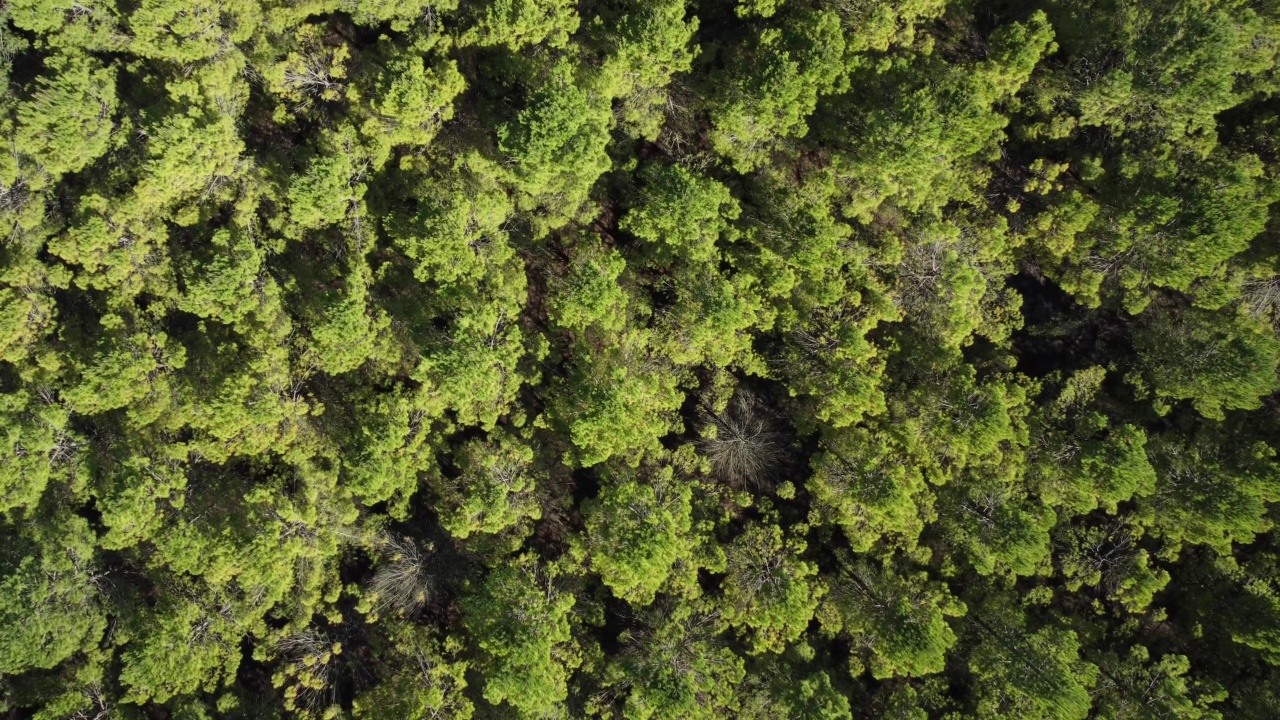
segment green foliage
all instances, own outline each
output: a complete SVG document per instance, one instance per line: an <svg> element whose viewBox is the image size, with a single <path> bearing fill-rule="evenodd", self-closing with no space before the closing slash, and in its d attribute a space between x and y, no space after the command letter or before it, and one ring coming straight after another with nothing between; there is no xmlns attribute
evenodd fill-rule
<svg viewBox="0 0 1280 720"><path fill-rule="evenodd" d="M477 11L475 23L463 34L461 41L467 44L490 45L504 45L514 52L528 45L544 43L552 47L564 47L568 42L569 36L578 29L580 19L571 3L566 0L498 0L492 3L485 3L483 12Z"/></svg>
<svg viewBox="0 0 1280 720"><path fill-rule="evenodd" d="M680 166L662 166L649 170L642 203L628 213L619 224L621 228L652 244L653 263L664 266L677 259L696 265L705 265L715 257L717 239L729 231L730 223L740 215L740 209L728 188L712 179L700 176Z"/></svg>
<svg viewBox="0 0 1280 720"><path fill-rule="evenodd" d="M1037 450L1032 458L1035 482L1042 499L1046 504L1068 513L1083 514L1102 506L1109 514L1116 514L1119 504L1138 496L1149 496L1155 489L1156 477L1144 450L1147 438L1143 431L1131 425L1111 427L1107 416L1096 407L1096 401L1106 376L1104 368L1095 366L1075 373L1064 381L1056 398L1041 405L1032 429Z"/></svg>
<svg viewBox="0 0 1280 720"><path fill-rule="evenodd" d="M115 89L117 75L112 67L104 67L94 58L80 55L51 59L48 65L59 70L55 77L41 79L40 87L29 101L20 105L17 111L19 127L14 139L18 153L32 157L40 169L55 179L64 173L79 172L106 153L110 149L112 124L118 105Z"/></svg>
<svg viewBox="0 0 1280 720"><path fill-rule="evenodd" d="M383 23L388 23L392 30L399 32L405 32L412 28L417 20L438 11L446 11L456 9L457 0L355 0L343 6L344 11L350 12L357 23L375 28Z"/></svg>
<svg viewBox="0 0 1280 720"><path fill-rule="evenodd" d="M783 667L772 666L763 669L770 676L764 680L754 673L748 684L761 684L766 686L755 692L745 689L741 692L744 697L742 716L759 720L770 720L786 718L802 718L806 720L849 720L852 716L848 699L835 688L826 673L818 672L802 679L795 678L788 674Z"/></svg>
<svg viewBox="0 0 1280 720"><path fill-rule="evenodd" d="M969 196L968 186L980 172L972 164L998 153L998 145L1009 119L995 108L1013 96L1029 78L1039 59L1052 48L1053 30L1042 13L1037 13L1025 24L1014 23L997 31L990 39L988 57L980 63L944 66L930 61L932 73L902 65L891 69L870 81L890 94L893 100L855 109L857 121L866 124L860 141L850 153L837 156L836 173L851 190L843 212L867 224L886 201L907 211L937 213L950 198ZM861 97L876 97L870 91Z"/></svg>
<svg viewBox="0 0 1280 720"><path fill-rule="evenodd" d="M261 6L249 0L233 0L226 2L203 0L190 4L163 0L144 0L129 16L129 26L135 36L129 50L143 57L177 63L189 63L210 58L218 53L223 46L245 42L253 35L261 18Z"/></svg>
<svg viewBox="0 0 1280 720"><path fill-rule="evenodd" d="M502 308L496 314L487 312L479 317L461 316L456 321L452 343L427 354L412 375L413 379L434 389L437 399L455 413L458 421L466 425L479 425L487 430L493 428L499 417L506 414L525 378L519 367L529 344L519 325L512 321Z"/></svg>
<svg viewBox="0 0 1280 720"><path fill-rule="evenodd" d="M1247 151L1219 144L1217 115L1271 86L1262 69L1274 61L1275 49L1259 39L1275 31L1275 13L1236 3L1194 3L1175 1L1136 6L1103 21L1089 12L1090 3L1075 3L1050 10L1063 46L1064 61L1045 71L1033 89L1024 110L1032 116L1022 132L1037 140L1072 139L1096 131L1104 142L1090 151L1070 153L1079 182L1060 183L1048 213L1062 216L1083 205L1064 237L1058 232L1051 263L1065 288L1089 305L1115 298L1137 313L1155 297L1154 286L1186 291L1198 284L1197 292L1220 293L1225 261L1244 250L1264 226L1267 206L1274 202L1274 183L1262 177L1259 159ZM1087 87L1073 92L1071 84L1086 77Z"/></svg>
<svg viewBox="0 0 1280 720"><path fill-rule="evenodd" d="M1229 452L1211 430L1196 437L1175 440L1163 438L1152 451L1157 475L1157 491L1142 507L1145 521L1166 544L1165 552L1175 556L1184 543L1206 544L1223 554L1230 554L1233 542L1251 543L1256 534L1271 530L1272 524L1267 512L1267 503L1275 502L1280 491L1280 477L1274 461L1275 450L1266 444L1232 446Z"/></svg>
<svg viewBox="0 0 1280 720"><path fill-rule="evenodd" d="M605 684L621 694L625 692L621 715L628 720L647 720L687 718L712 720L738 708L733 688L745 677L744 661L714 639L721 625L715 613L682 604L671 611L651 610L643 626L624 632L619 639L628 648L610 664L605 673Z"/></svg>
<svg viewBox="0 0 1280 720"><path fill-rule="evenodd" d="M389 718L395 720L408 720L435 715L467 720L472 716L473 704L465 695L467 662L457 659L460 648L450 638L442 642L427 629L407 624L394 624L387 628L379 656L388 661L380 667L380 681L374 688L359 695L353 702L354 717Z"/></svg>
<svg viewBox="0 0 1280 720"><path fill-rule="evenodd" d="M360 213L360 204L368 186L362 181L367 170L368 162L363 149L353 131L348 126L326 138L321 150L309 162L305 171L295 176L288 190L288 204L291 221L303 229L316 229L341 222Z"/></svg>
<svg viewBox="0 0 1280 720"><path fill-rule="evenodd" d="M981 639L969 659L969 670L973 675L977 693L977 716L986 718L1015 713L1020 717L1062 720L1087 718L1091 704L1090 691L1099 676L1098 667L1079 658L1079 639L1075 632L1054 627L1045 627L1023 635L1008 623L1010 619L996 620L996 626L987 621L976 621Z"/></svg>
<svg viewBox="0 0 1280 720"><path fill-rule="evenodd" d="M415 264L414 277L421 282L438 284L447 288L457 285L468 288L486 281L497 283L502 280L501 271L512 262L514 254L507 241L504 225L512 210L510 200L494 181L473 173L464 173L459 177L438 183L424 180L415 214L390 214L384 220L388 235Z"/></svg>
<svg viewBox="0 0 1280 720"><path fill-rule="evenodd" d="M699 47L690 43L699 26L699 18L688 16L684 0L646 0L627 3L626 14L619 18L609 37L612 49L602 68L603 83L607 83L607 93L621 101L621 111L617 116L622 127L648 140L656 140L663 126L665 111L670 100L670 85L677 74L689 72Z"/></svg>
<svg viewBox="0 0 1280 720"><path fill-rule="evenodd" d="M804 137L808 130L805 120L815 109L819 96L842 88L845 41L836 12L798 10L785 16L781 26L764 29L735 50L732 60L736 76L715 94L710 114L713 127L709 138L715 150L731 162L736 171L747 172L764 163L778 140L790 137ZM772 3L761 3L755 13L767 16L773 14Z"/></svg>
<svg viewBox="0 0 1280 720"><path fill-rule="evenodd" d="M259 71L268 90L278 97L289 102L289 106L277 105L275 113L283 118L295 117L315 108L322 101L334 102L343 96L348 75L347 68L351 55L349 46L344 43L334 43L325 38L323 26L310 23L300 23L289 37L280 39L270 64Z"/></svg>
<svg viewBox="0 0 1280 720"><path fill-rule="evenodd" d="M932 501L919 470L898 460L893 451L893 445L887 441L878 442L873 434L862 428L833 432L823 438L822 451L812 457L813 474L808 481L809 492L813 495L815 508L818 513L841 527L854 552L865 552L881 541L914 547L924 525L923 510L927 511Z"/></svg>
<svg viewBox="0 0 1280 720"><path fill-rule="evenodd" d="M618 281L627 265L625 259L614 250L599 248L581 248L566 276L550 283L553 294L549 301L548 313L551 320L559 326L572 331L583 332L595 326L603 333L619 332L625 325L628 297Z"/></svg>
<svg viewBox="0 0 1280 720"><path fill-rule="evenodd" d="M535 91L515 122L498 127L499 149L511 165L511 181L520 193L518 207L525 210L540 208L546 213L546 220L553 228L579 216L597 178L611 168L611 161L605 150L613 120L605 98L592 94L575 83L572 74L558 69L542 87Z"/></svg>
<svg viewBox="0 0 1280 720"><path fill-rule="evenodd" d="M1139 382L1153 390L1157 398L1175 401L1188 400L1198 412L1211 419L1223 419L1225 410L1259 408L1262 398L1280 388L1276 365L1280 360L1280 342L1269 328L1249 319L1197 310L1181 313L1175 325L1171 314L1153 310L1143 316L1153 316L1135 331L1134 343L1142 361L1144 376Z"/></svg>
<svg viewBox="0 0 1280 720"><path fill-rule="evenodd" d="M148 700L163 702L177 695L189 694L201 689L212 691L222 682L233 679L240 662L238 643L240 632L213 608L205 608L194 602L188 601L172 606L162 607L152 620L146 623L136 642L122 657L123 666L120 672L120 681L128 690L123 699L128 702L142 703Z"/></svg>
<svg viewBox="0 0 1280 720"><path fill-rule="evenodd" d="M1125 657L1108 657L1100 667L1098 694L1102 696L1095 701L1101 713L1119 719L1141 719L1173 716L1195 720L1216 720L1223 715L1207 706L1226 698L1226 693L1218 688L1191 681L1185 677L1190 669L1188 658L1180 655L1164 655L1153 661L1147 648L1136 644Z"/></svg>
<svg viewBox="0 0 1280 720"><path fill-rule="evenodd" d="M181 309L201 317L232 325L239 325L258 309L260 301L256 294L274 286L262 273L264 253L250 234L239 230L219 230L213 235L207 257L193 263L184 274L185 292L178 302Z"/></svg>
<svg viewBox="0 0 1280 720"><path fill-rule="evenodd" d="M464 625L480 651L484 680L483 697L494 705L507 702L523 715L537 717L553 711L567 698L568 671L579 663L567 616L575 601L573 595L555 589L556 578L552 572L539 566L535 557L526 553L489 573L474 594L467 597L464 603Z"/></svg>
<svg viewBox="0 0 1280 720"><path fill-rule="evenodd" d="M567 455L583 467L596 465L612 457L619 457L634 465L646 451L659 449L658 439L676 427L676 416L684 396L677 388L678 378L662 365L647 346L649 333L636 329L627 329L594 355L583 358L553 400L548 418L558 426L567 428L568 437L575 447Z"/></svg>
<svg viewBox="0 0 1280 720"><path fill-rule="evenodd" d="M533 468L534 453L522 440L500 430L486 441L471 440L455 455L460 477L453 481L445 481L440 507L441 523L454 537L465 539L474 533L498 533L527 520L538 520L541 516L541 509L535 498L537 471Z"/></svg>
<svg viewBox="0 0 1280 720"><path fill-rule="evenodd" d="M1280 388L1280 6L1273 0L971 0L8 0L0 8L0 406L0 716L16 718L490 718L918 720L1156 718L1272 720L1280 703L1280 558L1276 538Z"/></svg>
<svg viewBox="0 0 1280 720"><path fill-rule="evenodd" d="M1127 611L1136 613L1146 610L1152 602L1156 593L1163 589L1171 578L1166 570L1152 566L1148 551L1137 546L1137 540L1132 528L1119 520L1103 526L1075 526L1067 528L1058 559L1067 590L1078 593L1084 585L1106 592L1107 599L1119 604Z"/></svg>
<svg viewBox="0 0 1280 720"><path fill-rule="evenodd" d="M73 480L75 474L69 473L80 436L68 425L70 417L66 408L24 391L0 396L0 416L4 424L4 451L0 459L0 512L7 513L15 509L35 507L51 479Z"/></svg>
<svg viewBox="0 0 1280 720"><path fill-rule="evenodd" d="M453 116L453 101L465 88L465 80L453 61L428 68L420 56L403 57L381 69L370 95L369 107L373 116L360 127L361 135L377 142L395 146L408 145L427 145L432 141L442 124Z"/></svg>
<svg viewBox="0 0 1280 720"><path fill-rule="evenodd" d="M0 672L12 676L32 669L50 669L78 653L91 651L102 639L107 623L101 596L106 579L95 567L97 561L91 530L83 518L64 516L48 519L29 537L4 536L6 550L0 564Z"/></svg>
<svg viewBox="0 0 1280 720"><path fill-rule="evenodd" d="M753 654L782 651L786 644L799 638L808 625L826 588L816 578L817 566L800 558L808 546L800 538L784 538L781 530L775 525L752 525L726 549L728 574L724 582L723 610L725 619L732 625L741 629L749 638Z"/></svg>
<svg viewBox="0 0 1280 720"><path fill-rule="evenodd" d="M855 303L841 302L813 313L799 323L793 331L795 342L786 349L789 394L810 397L815 406L812 412L814 419L835 428L844 428L859 422L865 417L879 415L885 411L885 398L880 386L884 363L878 347L866 337L883 319L876 309L863 307Z"/></svg>
<svg viewBox="0 0 1280 720"><path fill-rule="evenodd" d="M1260 555L1243 567L1232 568L1232 573L1243 591L1237 595L1241 610L1228 620L1232 640L1259 652L1269 663L1274 664L1280 657L1280 589L1274 581L1278 558L1273 552Z"/></svg>
<svg viewBox="0 0 1280 720"><path fill-rule="evenodd" d="M333 376L357 369L367 360L379 354L382 337L386 332L391 320L379 309L371 313L369 307L368 280L359 273L341 278L342 291L327 294L325 305L318 318L311 324L309 349L314 358L312 364L320 370Z"/></svg>
<svg viewBox="0 0 1280 720"><path fill-rule="evenodd" d="M930 581L927 573L915 572L909 574L892 565L876 566L859 564L845 569L833 586L822 612L822 621L829 631L846 633L867 659L872 677L881 680L896 677L917 677L943 671L948 651L958 639L945 618L965 615L966 605L951 596L945 585ZM861 672L860 661L851 660L851 671L855 676Z"/></svg>
<svg viewBox="0 0 1280 720"><path fill-rule="evenodd" d="M616 596L635 606L648 605L678 567L685 572L696 571L694 560L698 538L693 529L690 485L675 477L671 465L640 473L620 467L611 482L602 488L600 497L584 506L586 538L592 568Z"/></svg>

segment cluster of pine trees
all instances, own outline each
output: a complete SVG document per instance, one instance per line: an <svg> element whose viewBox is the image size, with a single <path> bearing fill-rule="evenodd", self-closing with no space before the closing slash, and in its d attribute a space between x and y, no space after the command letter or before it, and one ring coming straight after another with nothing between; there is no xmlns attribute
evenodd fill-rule
<svg viewBox="0 0 1280 720"><path fill-rule="evenodd" d="M1280 339L1280 2L1256 0L6 0L0 15L0 717L13 719L526 718L817 720L1192 720L1280 718Z"/></svg>

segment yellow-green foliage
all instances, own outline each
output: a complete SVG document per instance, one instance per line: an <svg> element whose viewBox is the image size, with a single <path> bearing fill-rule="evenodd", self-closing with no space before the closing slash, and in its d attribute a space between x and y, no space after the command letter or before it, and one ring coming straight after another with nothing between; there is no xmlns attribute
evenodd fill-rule
<svg viewBox="0 0 1280 720"><path fill-rule="evenodd" d="M1273 719L1280 704L1280 244L1280 5L1267 0L0 0L0 718L716 720Z"/></svg>

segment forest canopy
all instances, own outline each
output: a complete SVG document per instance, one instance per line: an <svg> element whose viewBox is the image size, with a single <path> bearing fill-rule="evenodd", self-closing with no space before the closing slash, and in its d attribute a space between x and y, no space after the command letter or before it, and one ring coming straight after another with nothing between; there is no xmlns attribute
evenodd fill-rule
<svg viewBox="0 0 1280 720"><path fill-rule="evenodd" d="M782 720L1275 720L1280 708L1280 5L1270 0L11 0L0 5L0 718L7 720L417 719Z"/></svg>

